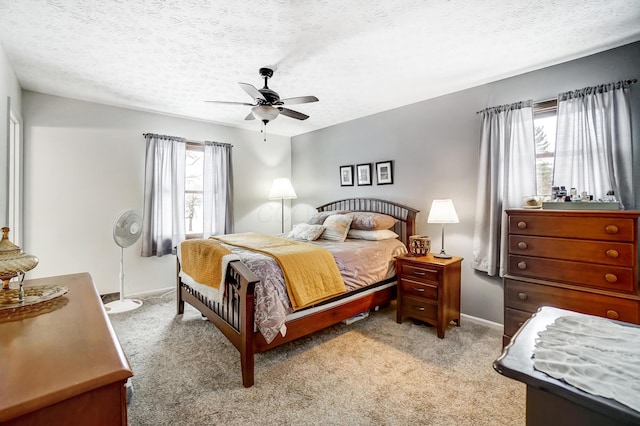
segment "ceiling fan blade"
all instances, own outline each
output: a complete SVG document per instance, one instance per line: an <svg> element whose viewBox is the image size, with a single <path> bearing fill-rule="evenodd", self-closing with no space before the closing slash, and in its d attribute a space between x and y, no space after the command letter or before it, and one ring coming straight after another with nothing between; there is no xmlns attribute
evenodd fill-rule
<svg viewBox="0 0 640 426"><path fill-rule="evenodd" d="M281 99L280 102L284 105L288 105L299 104L315 102L319 101L317 97L313 96L302 96L300 97L296 97Z"/></svg>
<svg viewBox="0 0 640 426"><path fill-rule="evenodd" d="M309 116L305 114L289 109L281 107L277 107L280 112L280 113L286 116L300 120L305 120L310 117Z"/></svg>
<svg viewBox="0 0 640 426"><path fill-rule="evenodd" d="M254 120L255 118L254 114L251 111L245 118L244 120Z"/></svg>
<svg viewBox="0 0 640 426"><path fill-rule="evenodd" d="M240 87L250 96L255 100L260 99L266 102L266 100L262 93L252 85L251 84L239 82Z"/></svg>
<svg viewBox="0 0 640 426"><path fill-rule="evenodd" d="M221 101L207 100L204 102L210 103L227 104L238 105L251 106L255 106L255 104L238 102Z"/></svg>

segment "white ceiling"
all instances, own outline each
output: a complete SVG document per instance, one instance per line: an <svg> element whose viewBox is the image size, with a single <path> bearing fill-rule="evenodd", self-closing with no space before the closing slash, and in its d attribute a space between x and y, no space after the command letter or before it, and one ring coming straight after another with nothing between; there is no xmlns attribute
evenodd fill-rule
<svg viewBox="0 0 640 426"><path fill-rule="evenodd" d="M253 102L236 82L246 82L262 88L258 68L269 65L277 69L268 86L283 98L315 94L321 102L290 107L311 116L306 122L282 116L269 124L269 132L289 136L296 135L583 56L640 40L640 0L314 0L135 0L0 0L0 41L23 89L71 98L181 116L259 130L259 121L243 121L250 107L208 104L204 100Z"/></svg>

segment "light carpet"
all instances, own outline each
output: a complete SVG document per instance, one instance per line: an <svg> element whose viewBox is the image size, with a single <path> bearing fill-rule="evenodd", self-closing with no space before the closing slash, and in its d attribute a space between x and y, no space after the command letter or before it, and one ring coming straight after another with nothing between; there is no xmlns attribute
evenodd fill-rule
<svg viewBox="0 0 640 426"><path fill-rule="evenodd" d="M255 357L255 385L247 389L242 386L239 353L211 323L202 320L198 311L185 303L185 315L177 316L174 292L145 298L143 306L135 311L111 315L110 319L134 372L133 385L134 393L128 409L130 425L453 425L525 425L525 385L500 375L493 370L492 363L501 353L501 331L474 322L462 320L462 326L449 328L444 339L438 339L434 328L406 320L401 324L396 324L394 304L350 325L339 324Z"/></svg>

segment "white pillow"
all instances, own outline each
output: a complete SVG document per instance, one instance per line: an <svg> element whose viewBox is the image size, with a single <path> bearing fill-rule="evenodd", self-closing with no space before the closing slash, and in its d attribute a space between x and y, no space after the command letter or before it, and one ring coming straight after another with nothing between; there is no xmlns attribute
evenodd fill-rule
<svg viewBox="0 0 640 426"><path fill-rule="evenodd" d="M374 241L399 238L399 235L394 232L390 230L368 230L350 229L347 235L347 238L354 239L370 240Z"/></svg>
<svg viewBox="0 0 640 426"><path fill-rule="evenodd" d="M325 227L322 225L312 225L304 223L299 223L294 226L292 230L288 233L287 238L303 239L309 241L313 241L320 237L325 230Z"/></svg>
<svg viewBox="0 0 640 426"><path fill-rule="evenodd" d="M323 226L326 228L320 238L333 241L338 241L343 242L346 238L352 219L352 217L348 215L331 215L325 219Z"/></svg>

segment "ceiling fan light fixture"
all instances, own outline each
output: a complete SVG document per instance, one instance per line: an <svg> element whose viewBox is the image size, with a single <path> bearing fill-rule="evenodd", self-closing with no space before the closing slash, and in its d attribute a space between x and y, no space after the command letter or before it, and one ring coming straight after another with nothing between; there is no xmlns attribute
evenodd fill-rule
<svg viewBox="0 0 640 426"><path fill-rule="evenodd" d="M275 108L271 106L267 105L259 105L252 108L252 112L256 118L264 122L268 122L273 120L277 118L280 112Z"/></svg>

